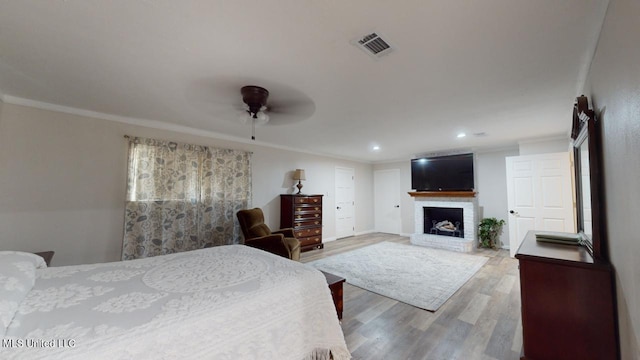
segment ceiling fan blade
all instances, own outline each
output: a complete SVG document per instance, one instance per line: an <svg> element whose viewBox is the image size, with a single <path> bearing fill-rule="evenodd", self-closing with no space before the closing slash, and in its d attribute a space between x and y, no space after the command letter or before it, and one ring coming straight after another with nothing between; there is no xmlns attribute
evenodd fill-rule
<svg viewBox="0 0 640 360"><path fill-rule="evenodd" d="M302 117L297 114L293 113L283 113L269 113L269 120L266 126L274 126L289 125L301 122L307 119L306 117Z"/></svg>
<svg viewBox="0 0 640 360"><path fill-rule="evenodd" d="M313 100L301 91L287 85L263 79L238 76L233 76L196 79L189 84L185 91L185 97L188 103L205 113L210 114L212 118L242 123L240 120L247 108L242 99L241 88L248 85L253 85L263 87L269 91L265 113L269 116L269 121L264 125L285 125L303 121L311 117L315 111L315 104Z"/></svg>
<svg viewBox="0 0 640 360"><path fill-rule="evenodd" d="M269 102L267 112L272 115L270 123L274 125L284 125L303 121L311 117L315 112L315 103L310 99L296 99L295 101L287 102L289 101L275 99L274 101Z"/></svg>

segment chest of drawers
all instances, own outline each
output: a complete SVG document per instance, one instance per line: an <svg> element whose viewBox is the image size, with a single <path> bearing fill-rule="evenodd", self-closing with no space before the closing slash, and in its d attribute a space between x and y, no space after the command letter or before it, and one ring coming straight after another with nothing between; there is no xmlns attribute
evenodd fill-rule
<svg viewBox="0 0 640 360"><path fill-rule="evenodd" d="M323 248L322 239L322 195L307 195L283 194L281 197L281 217L280 228L293 228L296 238L301 242L301 251L307 251L313 249L319 249Z"/></svg>
<svg viewBox="0 0 640 360"><path fill-rule="evenodd" d="M524 356L520 359L527 360L550 359L619 359L616 317L615 292L613 269L609 263L602 261L595 261L584 247L541 242L536 241L535 232L529 231L519 248L515 256L519 261Z"/></svg>

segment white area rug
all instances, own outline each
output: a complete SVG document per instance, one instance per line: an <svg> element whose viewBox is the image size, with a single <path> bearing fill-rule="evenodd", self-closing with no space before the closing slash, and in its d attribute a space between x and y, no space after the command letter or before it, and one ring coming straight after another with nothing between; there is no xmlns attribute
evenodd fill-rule
<svg viewBox="0 0 640 360"><path fill-rule="evenodd" d="M486 262L489 258L481 256L459 253L425 247L387 242L383 242L311 262L307 264L322 270L345 278L348 283L393 299L430 311L435 311L477 272Z"/></svg>

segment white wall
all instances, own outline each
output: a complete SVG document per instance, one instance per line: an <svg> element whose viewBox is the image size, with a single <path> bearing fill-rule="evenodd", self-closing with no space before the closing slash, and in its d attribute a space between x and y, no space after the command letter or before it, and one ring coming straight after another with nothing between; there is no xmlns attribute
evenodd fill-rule
<svg viewBox="0 0 640 360"><path fill-rule="evenodd" d="M0 114L0 250L55 251L53 265L62 265L120 260L124 221L124 204L126 185L127 145L125 134L253 151L253 205L264 209L268 226L279 228L279 194L290 193L294 182L286 174L297 168L304 168L308 179L304 184L303 192L325 194L323 239L335 238L334 175L336 166L355 168L356 205L355 222L356 232L364 232L373 230L373 202L372 165L236 142L196 136L9 104L3 104Z"/></svg>
<svg viewBox="0 0 640 360"><path fill-rule="evenodd" d="M475 174L478 203L481 208L480 217L495 217L507 221L508 212L506 186L506 164L505 157L519 155L518 148L512 148L476 153L475 162ZM404 236L414 233L414 199L407 194L411 189L411 174L410 159L405 161L389 163L374 164L373 170L400 169L401 195L401 231ZM508 237L508 225L505 225L501 240L507 248L509 244Z"/></svg>
<svg viewBox="0 0 640 360"><path fill-rule="evenodd" d="M270 227L278 228L280 224L280 194L298 192L294 185L298 182L291 179L293 171L297 168L304 168L307 181L303 181L302 193L309 194L323 194L323 242L335 240L335 167L353 168L355 172L355 234L373 231L373 173L371 164L359 163L331 158L263 147L255 147L252 161L253 181L253 205L262 208L265 213L265 220Z"/></svg>
<svg viewBox="0 0 640 360"><path fill-rule="evenodd" d="M568 152L571 148L571 141L569 136L557 138L529 140L519 142L519 155L531 155L561 152ZM571 123L571 118L567 116L566 122L569 127Z"/></svg>
<svg viewBox="0 0 640 360"><path fill-rule="evenodd" d="M476 176L478 196L478 204L480 208L479 219L490 217L494 217L505 221L502 234L499 239L501 248L509 248L509 230L508 221L509 213L506 186L507 182L506 177L506 157L520 155L517 148L512 148L476 153Z"/></svg>
<svg viewBox="0 0 640 360"><path fill-rule="evenodd" d="M414 233L414 207L413 198L407 193L411 191L411 172L410 159L400 162L385 163L375 164L373 168L374 172L378 170L399 169L400 171L400 190L401 231L401 235L408 236Z"/></svg>
<svg viewBox="0 0 640 360"><path fill-rule="evenodd" d="M604 191L608 242L611 262L615 268L621 353L621 359L640 359L640 238L636 223L640 208L640 193L638 189L638 179L640 179L640 161L638 157L640 153L640 48L637 44L637 39L640 34L640 3L636 0L612 0L610 3L584 91L590 98L596 111L602 121L603 133L603 155Z"/></svg>

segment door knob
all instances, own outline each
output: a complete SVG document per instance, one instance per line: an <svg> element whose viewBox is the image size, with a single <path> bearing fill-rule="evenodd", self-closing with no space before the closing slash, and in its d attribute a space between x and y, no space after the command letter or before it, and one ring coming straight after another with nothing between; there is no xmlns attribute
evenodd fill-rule
<svg viewBox="0 0 640 360"><path fill-rule="evenodd" d="M508 211L512 214L513 214L516 212L513 210Z"/></svg>
<svg viewBox="0 0 640 360"><path fill-rule="evenodd" d="M398 205L393 206L396 208L397 208L401 207Z"/></svg>
<svg viewBox="0 0 640 360"><path fill-rule="evenodd" d="M339 206L337 207L335 208L339 210L342 208Z"/></svg>

